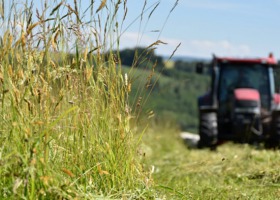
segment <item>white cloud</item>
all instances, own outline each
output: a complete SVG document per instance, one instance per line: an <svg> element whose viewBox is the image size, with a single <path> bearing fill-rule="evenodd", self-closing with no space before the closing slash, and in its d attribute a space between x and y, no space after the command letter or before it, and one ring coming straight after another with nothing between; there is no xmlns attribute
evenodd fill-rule
<svg viewBox="0 0 280 200"><path fill-rule="evenodd" d="M233 43L227 40L220 40L216 41L212 40L182 40L171 38L165 38L163 37L158 39L168 44L164 45L159 45L156 50L158 54L167 56L171 55L178 45L181 43L180 47L176 51L175 55L188 56L203 57L207 58L211 57L213 53L219 56L232 56L245 57L254 56L249 45L243 44ZM127 32L122 35L120 43L121 44L120 48L133 48L137 46L147 47L154 42L158 40L157 38L150 35L141 35L135 32Z"/></svg>
<svg viewBox="0 0 280 200"><path fill-rule="evenodd" d="M135 32L125 32L121 37L121 43L120 41L121 47L122 48L131 48L137 46L147 46L153 42L154 40L153 41L152 37Z"/></svg>
<svg viewBox="0 0 280 200"><path fill-rule="evenodd" d="M203 56L207 56L209 57L212 53L216 54L220 56L250 56L251 52L251 50L249 46L245 44L235 44L230 42L226 40L215 41L207 40L194 40L186 42L185 46L186 50L187 51L191 54L199 55Z"/></svg>
<svg viewBox="0 0 280 200"><path fill-rule="evenodd" d="M135 32L126 32L121 36L120 43L120 48L132 48L137 46L146 47L152 44L158 40L160 40L164 42L169 42L172 40L165 41L165 39L158 38L158 33L154 33L156 35L153 35L153 33L148 34L143 34Z"/></svg>
<svg viewBox="0 0 280 200"><path fill-rule="evenodd" d="M154 34L142 34L135 32L126 32L121 36L120 43L120 49L130 48L134 48L138 46L143 47L147 47L152 44L158 40L160 40L165 43L168 43L166 44L161 44L156 47L156 53L160 55L171 55L173 51L180 42L179 40L167 38L158 38L158 34L152 35Z"/></svg>

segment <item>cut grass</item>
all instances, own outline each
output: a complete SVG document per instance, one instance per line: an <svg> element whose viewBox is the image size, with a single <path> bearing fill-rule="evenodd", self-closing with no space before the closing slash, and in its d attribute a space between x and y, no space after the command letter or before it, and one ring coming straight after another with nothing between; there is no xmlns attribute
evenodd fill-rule
<svg viewBox="0 0 280 200"><path fill-rule="evenodd" d="M279 151L257 149L251 146L228 143L219 147L217 151L201 150L188 150L179 136L179 131L169 128L165 129L159 128L153 130L149 130L143 139L144 143L142 148L146 158L147 168L154 166L154 172L153 177L156 184L155 190L159 192L159 196L169 199L276 199L280 198L280 165L280 156Z"/></svg>

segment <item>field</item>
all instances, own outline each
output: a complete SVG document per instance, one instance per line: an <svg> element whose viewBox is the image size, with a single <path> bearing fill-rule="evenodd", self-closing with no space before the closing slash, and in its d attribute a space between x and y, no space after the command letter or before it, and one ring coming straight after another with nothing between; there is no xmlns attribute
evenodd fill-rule
<svg viewBox="0 0 280 200"><path fill-rule="evenodd" d="M135 62L149 64L150 69L137 69L136 64L128 67L122 65L119 47L121 36L126 29L122 25L126 18L127 6L126 1L109 1L103 0L96 6L92 0L83 11L80 1L54 1L50 4L46 1L42 1L41 10L36 10L32 1L21 2L14 0L8 3L1 1L0 12L0 108L0 199L152 199L273 199L280 198L279 184L280 180L279 170L280 156L278 151L268 151L244 145L226 144L214 152L207 150L189 150L179 138L180 130L197 131L196 97L208 87L209 76L193 74L192 70L182 71L171 65L164 71L155 71L156 61L152 62L144 55L149 55L162 41L156 41L146 48L141 58L135 55ZM140 20L146 13L148 21L159 4L146 10L145 5L139 16ZM176 3L169 14L175 9Z"/></svg>
<svg viewBox="0 0 280 200"><path fill-rule="evenodd" d="M228 143L221 146L216 151L188 149L184 143L179 137L179 131L167 127L165 128L159 128L148 131L143 140L143 151L145 155L146 164L149 169L153 169L153 174L155 185L155 192L164 199L280 199L280 176L279 171L280 155L278 151L259 149L251 146Z"/></svg>
<svg viewBox="0 0 280 200"><path fill-rule="evenodd" d="M259 146L259 147L242 144L227 143L218 147L217 151L189 149L184 142L179 136L181 131L188 131L197 132L196 98L206 90L209 76L200 76L193 73L188 73L180 72L181 78L161 74L158 80L156 89L150 93L144 114L145 121L148 125L146 130L142 137L142 142L140 150L145 169L152 174L154 185L152 194L161 199L276 199L280 198L280 176L279 169L280 157L279 150L267 150ZM148 118L149 109L153 108L155 112L152 118ZM145 72L134 69L134 73L136 77L141 73L145 75ZM135 81L137 86L142 83ZM175 92L176 86L180 89ZM188 102L186 107L184 102Z"/></svg>

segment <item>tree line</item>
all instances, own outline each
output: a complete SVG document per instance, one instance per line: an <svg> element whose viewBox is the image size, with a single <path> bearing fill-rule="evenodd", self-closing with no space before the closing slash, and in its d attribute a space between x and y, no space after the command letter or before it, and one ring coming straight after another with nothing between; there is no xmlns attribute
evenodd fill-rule
<svg viewBox="0 0 280 200"><path fill-rule="evenodd" d="M150 49L139 47L135 47L137 48L129 48L119 51L119 55L121 60L122 65L139 68L142 69L152 69L152 68L157 71L162 73L167 76L178 76L178 74L177 73L181 71L190 73L195 72L195 68L196 62L185 61L178 59L180 60L175 60L172 67L168 68L167 68L165 64L166 60L163 56L157 55L156 56L155 49Z"/></svg>

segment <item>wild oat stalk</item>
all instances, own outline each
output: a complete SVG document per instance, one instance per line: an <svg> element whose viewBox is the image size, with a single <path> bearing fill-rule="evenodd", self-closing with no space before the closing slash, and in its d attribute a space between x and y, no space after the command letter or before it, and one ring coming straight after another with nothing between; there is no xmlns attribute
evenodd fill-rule
<svg viewBox="0 0 280 200"><path fill-rule="evenodd" d="M127 12L126 1L101 1L100 7L96 8L93 0L87 7L88 13L82 11L81 1L55 1L53 5L48 5L48 1L41 1L41 9L35 7L33 1L28 1L24 4L15 0L8 4L2 0L0 10L2 28L0 55L0 97L1 101L0 128L0 198L52 199L93 199L102 195L119 198L127 194L131 197L148 198L148 188L151 183L150 176L143 170L136 154L137 146L129 123L131 116L131 110L128 101L128 97L131 87L127 80L127 76L123 77L120 65L115 59L120 56L112 50L119 49L114 42L119 38L118 24L117 12L123 3L124 14ZM9 14L3 11L9 9Z"/></svg>

